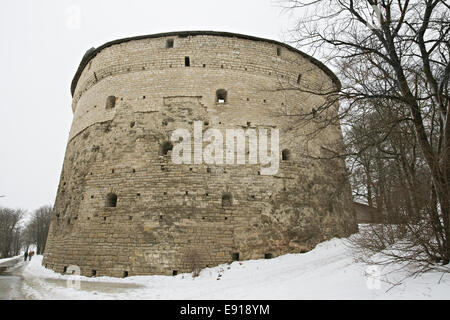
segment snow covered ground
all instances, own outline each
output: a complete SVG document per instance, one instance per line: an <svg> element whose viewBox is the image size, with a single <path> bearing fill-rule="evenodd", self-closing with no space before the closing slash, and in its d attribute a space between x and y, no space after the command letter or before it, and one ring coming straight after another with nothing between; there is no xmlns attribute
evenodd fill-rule
<svg viewBox="0 0 450 320"><path fill-rule="evenodd" d="M189 274L180 274L176 276L137 276L120 279L108 277L77 277L58 274L41 266L42 256L36 256L29 262L25 262L22 273L24 280L22 290L26 297L32 299L224 299L228 300L239 299L414 299L450 299L450 273L430 272L419 277L404 279L400 285L392 286L393 282L403 279L405 275L404 271L378 277L377 274L384 274L386 270L354 262L349 249L345 244L346 239L333 239L320 244L312 251L301 254L289 254L268 260L255 260L236 262L202 270L199 277L194 278ZM79 284L75 279L82 280Z"/></svg>
<svg viewBox="0 0 450 320"><path fill-rule="evenodd" d="M2 264L9 261L13 260L19 257L22 257L19 255L17 256L16 256L8 258L0 259L0 264Z"/></svg>

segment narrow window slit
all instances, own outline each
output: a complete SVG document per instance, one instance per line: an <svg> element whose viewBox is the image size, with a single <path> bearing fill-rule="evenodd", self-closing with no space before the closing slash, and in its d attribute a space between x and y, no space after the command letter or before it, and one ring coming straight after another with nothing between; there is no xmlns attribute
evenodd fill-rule
<svg viewBox="0 0 450 320"><path fill-rule="evenodd" d="M106 107L104 108L108 109L111 109L115 107L116 101L116 97L114 96L108 96L107 99L106 103Z"/></svg>
<svg viewBox="0 0 450 320"><path fill-rule="evenodd" d="M169 141L164 141L162 145L161 146L161 154L163 155L167 155L169 151L171 151L173 148L173 144Z"/></svg>
<svg viewBox="0 0 450 320"><path fill-rule="evenodd" d="M106 203L106 207L116 207L117 203L117 195L113 193L109 193L107 196ZM106 221L106 216L105 219Z"/></svg>
<svg viewBox="0 0 450 320"><path fill-rule="evenodd" d="M220 89L216 91L216 103L221 104L225 104L227 101L227 91L223 89Z"/></svg>
<svg viewBox="0 0 450 320"><path fill-rule="evenodd" d="M224 193L222 196L222 207L231 207L232 205L232 197L231 193Z"/></svg>
<svg viewBox="0 0 450 320"><path fill-rule="evenodd" d="M290 151L287 149L283 149L282 152L282 160L285 161L289 161L291 157Z"/></svg>

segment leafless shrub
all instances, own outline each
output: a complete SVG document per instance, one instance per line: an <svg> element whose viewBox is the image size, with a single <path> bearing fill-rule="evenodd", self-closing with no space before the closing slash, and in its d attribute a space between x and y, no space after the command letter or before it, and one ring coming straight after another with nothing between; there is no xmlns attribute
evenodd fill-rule
<svg viewBox="0 0 450 320"><path fill-rule="evenodd" d="M199 250L194 248L190 248L184 253L183 258L183 265L184 265L192 272L192 276L193 278L198 277L201 271L202 266L202 256L199 251Z"/></svg>
<svg viewBox="0 0 450 320"><path fill-rule="evenodd" d="M372 224L360 225L360 232L349 239L348 243L354 255L356 261L372 265L395 265L407 271L408 276L414 276L430 270L437 270L443 272L450 272L450 267L447 265L442 265L442 260L436 253L438 250L431 225L427 225L423 223L417 225L411 224Z"/></svg>

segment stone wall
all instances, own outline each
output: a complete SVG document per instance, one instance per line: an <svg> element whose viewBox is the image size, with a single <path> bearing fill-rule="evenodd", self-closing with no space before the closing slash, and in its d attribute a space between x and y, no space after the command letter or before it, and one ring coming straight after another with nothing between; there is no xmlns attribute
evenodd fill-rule
<svg viewBox="0 0 450 320"><path fill-rule="evenodd" d="M313 155L322 155L321 145L342 145L342 135L339 126L330 126L309 140L305 135L316 128L317 122L301 122L298 115L309 113L324 102L323 96L306 93L310 91L324 92L337 85L324 70L301 54L273 42L255 41L246 38L203 34L180 36L168 36L145 38L121 42L104 48L88 61L77 80L72 105L74 116L50 228L43 264L59 273L72 264L79 266L83 275L120 276L147 274L168 274L190 271L193 257L203 266L211 266L237 259L243 260L277 256L286 253L308 251L318 243L332 237L347 236L357 229L343 160L314 160L304 156L306 150ZM176 128L185 128L193 132L193 121L202 121L203 129L216 128L225 133L225 129L276 128L280 130L280 150L287 149L290 153L289 160L280 161L280 169L276 175L260 175L261 164L229 165L173 164L170 151L164 155L161 149ZM220 88L227 91L226 103L217 103L216 93ZM117 196L116 207L108 207L108 197L111 193ZM223 194L231 195L231 207L222 203ZM336 107L320 116L332 116L337 112ZM167 48L167 40L173 40L173 48ZM112 96L114 106L108 105L107 100ZM189 56L189 67L185 62Z"/></svg>

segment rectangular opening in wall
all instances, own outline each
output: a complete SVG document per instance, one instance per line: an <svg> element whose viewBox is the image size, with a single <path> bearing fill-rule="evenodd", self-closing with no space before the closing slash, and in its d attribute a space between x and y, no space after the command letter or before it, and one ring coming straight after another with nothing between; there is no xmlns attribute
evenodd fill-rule
<svg viewBox="0 0 450 320"><path fill-rule="evenodd" d="M173 48L174 46L174 40L172 39L167 39L166 44L166 48Z"/></svg>
<svg viewBox="0 0 450 320"><path fill-rule="evenodd" d="M281 56L281 48L279 47L277 47L277 56Z"/></svg>
<svg viewBox="0 0 450 320"><path fill-rule="evenodd" d="M189 57L185 57L185 65L186 67L190 67L190 58Z"/></svg>
<svg viewBox="0 0 450 320"><path fill-rule="evenodd" d="M94 277L97 275L97 271L96 270L92 270L91 272L91 276Z"/></svg>
<svg viewBox="0 0 450 320"><path fill-rule="evenodd" d="M172 275L175 276L177 275L177 270L173 270Z"/></svg>
<svg viewBox="0 0 450 320"><path fill-rule="evenodd" d="M128 271L124 271L123 274L124 279L126 277L128 277Z"/></svg>
<svg viewBox="0 0 450 320"><path fill-rule="evenodd" d="M264 255L264 259L272 259L272 254L271 253L267 253Z"/></svg>
<svg viewBox="0 0 450 320"><path fill-rule="evenodd" d="M233 253L232 256L232 260L235 261L239 261L239 253Z"/></svg>
<svg viewBox="0 0 450 320"><path fill-rule="evenodd" d="M63 269L63 273L66 273L67 269L67 266L64 266Z"/></svg>

